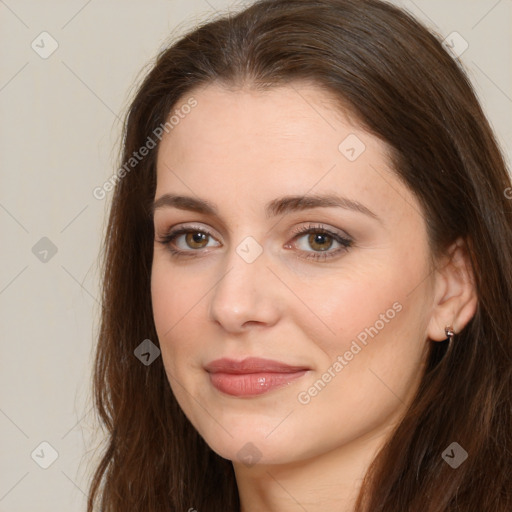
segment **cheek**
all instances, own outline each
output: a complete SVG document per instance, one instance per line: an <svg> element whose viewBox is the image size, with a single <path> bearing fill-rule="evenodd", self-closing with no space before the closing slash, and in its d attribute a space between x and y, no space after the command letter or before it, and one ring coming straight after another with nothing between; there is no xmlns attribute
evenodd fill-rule
<svg viewBox="0 0 512 512"><path fill-rule="evenodd" d="M194 307L201 303L201 299L206 292L204 279L182 272L178 269L170 267L164 256L154 260L151 277L151 290L153 314L158 334L170 335L170 330L174 331L177 325L187 318L190 313L193 313Z"/></svg>
<svg viewBox="0 0 512 512"><path fill-rule="evenodd" d="M426 345L423 340L421 320L424 308L421 291L416 295L407 296L407 292L395 281L373 281L373 285L356 280L346 282L335 294L330 292L329 307L322 310L323 318L335 334L321 336L316 333L302 320L302 328L311 339L315 335L317 370L310 380L301 387L298 401L308 413L308 424L312 432L322 428L326 429L325 442L338 442L342 437L345 441L371 431L394 417L409 397L409 393L417 387ZM332 426L328 426L334 417L338 419ZM318 298L313 304L321 304Z"/></svg>
<svg viewBox="0 0 512 512"><path fill-rule="evenodd" d="M187 389L191 384L198 371L199 360L198 355L204 353L204 337L200 335L203 331L207 320L208 292L212 287L201 273L180 272L178 268L171 268L165 257L154 261L151 279L151 289L153 316L162 354L163 361L166 371L170 376L174 376L182 383L187 383Z"/></svg>
<svg viewBox="0 0 512 512"><path fill-rule="evenodd" d="M388 270L366 266L364 270L352 267L350 271L331 276L327 279L317 280L305 284L302 290L298 291L307 306L311 305L309 314L303 307L297 307L295 314L297 324L314 339L317 339L321 349L332 357L349 349L351 341L357 337L364 342L366 329L372 327L377 322L378 331L387 329L390 321L396 317L396 309L400 309L400 305L395 304L400 298L401 294L396 282Z"/></svg>
<svg viewBox="0 0 512 512"><path fill-rule="evenodd" d="M352 383L368 373L370 367L380 371L392 381L398 383L400 379L396 371L397 366L408 372L417 368L426 352L425 334L428 294L427 283L420 284L411 294L414 285L421 281L417 275L426 275L427 267L423 267L418 256L414 264L396 255L382 264L352 266L350 272L335 276L319 286L319 281L306 283L301 291L305 304L311 304L315 314L304 314L304 307L295 309L295 321L320 350L321 371L327 369L337 361L339 356L343 357L342 365L351 367L342 372L351 376ZM369 380L365 385L371 385Z"/></svg>
<svg viewBox="0 0 512 512"><path fill-rule="evenodd" d="M191 305L198 302L195 296L194 289L190 282L186 282L179 277L179 272L166 270L166 265L161 262L154 262L151 279L151 289L153 316L161 348L163 358L166 369L173 370L169 365L172 361L174 367L176 349L180 345L172 342L192 312Z"/></svg>
<svg viewBox="0 0 512 512"><path fill-rule="evenodd" d="M190 304L194 301L193 287L188 283L182 282L178 272L170 272L163 263L158 261L153 263L151 282L151 289L153 316L160 347L162 360L169 384L183 411L187 414L191 410L187 403L187 394L184 390L190 388L190 363L186 360L194 351L190 349L191 338L182 341L183 331L192 312Z"/></svg>

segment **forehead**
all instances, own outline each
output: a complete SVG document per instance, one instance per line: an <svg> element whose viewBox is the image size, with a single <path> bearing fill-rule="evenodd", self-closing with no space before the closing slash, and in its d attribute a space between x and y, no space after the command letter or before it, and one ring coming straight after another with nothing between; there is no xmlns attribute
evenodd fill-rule
<svg viewBox="0 0 512 512"><path fill-rule="evenodd" d="M171 144L175 158L192 156L190 149L199 158L208 152L210 159L223 152L227 146L232 150L228 155L224 151L223 159L232 158L237 150L248 150L252 153L258 142L257 152L262 156L271 156L280 159L299 157L318 157L319 152L325 153L326 149L331 153L337 154L339 144L346 136L356 131L363 132L356 122L350 119L348 111L340 109L333 96L319 87L310 83L298 83L258 90L248 88L240 89L229 89L218 84L212 84L196 89L177 102L171 115L193 97L197 104L188 114L180 117L179 122L170 132L165 134L160 149Z"/></svg>
<svg viewBox="0 0 512 512"><path fill-rule="evenodd" d="M198 103L163 137L158 151L157 170L157 195L171 191L204 197L216 196L215 202L245 200L245 204L258 201L268 201L278 196L293 194L336 192L373 203L383 216L392 212L395 217L403 214L403 210L409 210L414 199L397 178L391 166L388 145L362 128L348 111L343 111L331 95L319 87L305 83L296 83L264 90L243 89L231 90L215 83L195 90L177 102L171 115L192 98Z"/></svg>

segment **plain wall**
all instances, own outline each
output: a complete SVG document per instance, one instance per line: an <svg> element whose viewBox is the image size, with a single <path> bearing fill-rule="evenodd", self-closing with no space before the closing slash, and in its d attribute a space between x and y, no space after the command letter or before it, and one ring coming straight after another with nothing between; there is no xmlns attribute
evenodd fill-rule
<svg viewBox="0 0 512 512"><path fill-rule="evenodd" d="M0 219L3 252L0 279L1 356L0 361L0 512L25 512L84 511L90 471L85 454L102 439L91 411L91 369L99 311L99 279L97 261L109 196L97 201L91 193L116 171L122 117L127 106L130 91L144 66L153 58L177 26L179 35L216 11L237 4L223 0L155 0L151 1L89 0L48 1L8 0L0 2L0 164ZM444 37L456 30L470 44L462 58L510 163L512 154L512 3L507 0L406 0L399 2ZM52 49L50 37L39 35L46 30L59 46L46 60L39 55ZM52 449L39 443L48 442L59 456L46 470L39 465L51 462Z"/></svg>

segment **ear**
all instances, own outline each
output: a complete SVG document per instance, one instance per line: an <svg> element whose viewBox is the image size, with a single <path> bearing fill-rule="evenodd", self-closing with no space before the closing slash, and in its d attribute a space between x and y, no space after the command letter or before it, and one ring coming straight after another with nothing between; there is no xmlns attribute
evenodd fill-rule
<svg viewBox="0 0 512 512"><path fill-rule="evenodd" d="M475 314L478 302L473 271L469 257L468 244L460 237L449 249L445 256L435 269L434 301L432 305L432 311L427 330L427 334L430 339L436 341L442 341L446 339L445 328L449 326L453 327L455 334L460 333Z"/></svg>

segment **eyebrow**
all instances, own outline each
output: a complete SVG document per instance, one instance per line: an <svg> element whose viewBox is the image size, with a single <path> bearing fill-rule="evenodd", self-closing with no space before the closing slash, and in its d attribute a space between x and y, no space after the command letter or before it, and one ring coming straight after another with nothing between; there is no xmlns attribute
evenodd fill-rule
<svg viewBox="0 0 512 512"><path fill-rule="evenodd" d="M291 212L323 207L336 207L359 212L379 221L382 221L375 213L359 202L343 197L332 194L294 195L287 196L270 201L265 208L265 215L269 218ZM172 194L164 194L151 204L151 212L154 216L155 211L164 207L196 212L207 215L218 216L218 207L214 204L205 200L192 197Z"/></svg>

